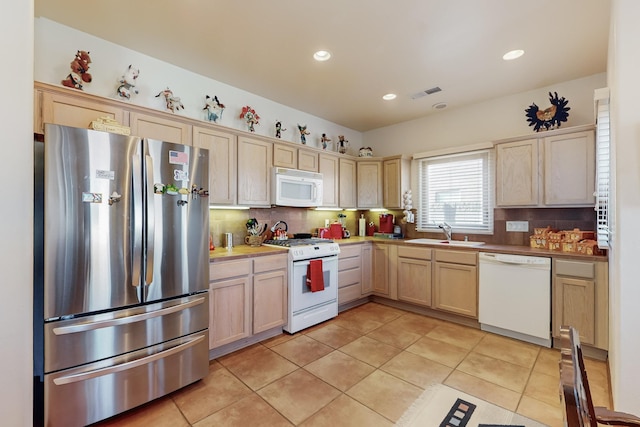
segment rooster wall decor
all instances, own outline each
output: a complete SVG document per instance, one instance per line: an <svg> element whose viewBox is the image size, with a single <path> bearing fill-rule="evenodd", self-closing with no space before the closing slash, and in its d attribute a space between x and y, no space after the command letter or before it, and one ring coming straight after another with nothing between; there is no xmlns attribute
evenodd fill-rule
<svg viewBox="0 0 640 427"><path fill-rule="evenodd" d="M561 126L561 122L566 122L569 115L568 112L571 107L567 107L568 101L564 97L558 98L557 91L552 95L549 91L549 100L552 105L544 110L539 110L539 107L534 103L525 110L527 119L529 126L533 126L535 131L546 130L558 128Z"/></svg>

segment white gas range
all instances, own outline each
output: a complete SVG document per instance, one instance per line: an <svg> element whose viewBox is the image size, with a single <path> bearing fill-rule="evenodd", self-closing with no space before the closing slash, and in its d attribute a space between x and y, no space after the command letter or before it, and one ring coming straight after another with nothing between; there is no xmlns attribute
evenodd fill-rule
<svg viewBox="0 0 640 427"><path fill-rule="evenodd" d="M263 243L268 246L275 246L288 248L288 322L283 329L290 333L294 333L337 316L338 312L338 256L340 252L339 245L332 240L311 238L307 239L268 240ZM307 275L310 263L314 260L322 260L323 289L312 292L307 283Z"/></svg>

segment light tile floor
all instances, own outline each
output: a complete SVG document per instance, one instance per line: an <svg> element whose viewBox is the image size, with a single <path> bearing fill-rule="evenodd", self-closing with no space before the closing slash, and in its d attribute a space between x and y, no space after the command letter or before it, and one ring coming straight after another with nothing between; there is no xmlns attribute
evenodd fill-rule
<svg viewBox="0 0 640 427"><path fill-rule="evenodd" d="M148 404L97 424L101 427L112 426L196 427L217 426L392 426L425 388L434 383L442 383L552 426L562 426L562 411L559 398L559 351L540 347L470 328L374 303L369 303L343 313L334 319L293 335L285 334L212 361L209 374L205 379ZM585 359L595 405L610 407L607 363Z"/></svg>

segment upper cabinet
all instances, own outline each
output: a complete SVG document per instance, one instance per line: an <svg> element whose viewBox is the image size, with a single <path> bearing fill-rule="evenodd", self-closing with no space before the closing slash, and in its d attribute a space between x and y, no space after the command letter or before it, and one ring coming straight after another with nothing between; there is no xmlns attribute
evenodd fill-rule
<svg viewBox="0 0 640 427"><path fill-rule="evenodd" d="M93 96L80 97L69 94L55 92L43 91L36 89L35 95L34 122L34 133L44 133L44 123L49 123L81 128L88 128L91 122L101 117L108 117L115 120L119 123L128 126L129 114L123 109L108 103L104 103L101 99Z"/></svg>
<svg viewBox="0 0 640 427"><path fill-rule="evenodd" d="M579 128L558 130L546 132L544 137L503 142L496 144L496 205L500 207L563 207L594 206L595 142L593 126L584 126Z"/></svg>
<svg viewBox="0 0 640 427"><path fill-rule="evenodd" d="M271 171L273 163L272 157L273 143L255 138L244 136L238 137L238 177L237 181L238 189L238 204L243 205L257 207L271 207L270 197Z"/></svg>
<svg viewBox="0 0 640 427"><path fill-rule="evenodd" d="M399 156L383 159L383 206L388 209L403 209L403 193L410 188L410 160Z"/></svg>
<svg viewBox="0 0 640 427"><path fill-rule="evenodd" d="M135 112L130 112L130 126L132 135L179 144L191 145L192 130L192 126L186 123L157 116Z"/></svg>
<svg viewBox="0 0 640 427"><path fill-rule="evenodd" d="M237 205L237 137L233 134L199 126L193 126L193 144L195 147L204 148L209 150L209 203L223 205Z"/></svg>
<svg viewBox="0 0 640 427"><path fill-rule="evenodd" d="M326 153L320 153L318 162L319 166L319 171L323 177L323 198L322 207L339 207L339 159L337 156Z"/></svg>
<svg viewBox="0 0 640 427"><path fill-rule="evenodd" d="M298 169L313 172L319 172L319 153L310 150L300 149L298 151Z"/></svg>
<svg viewBox="0 0 640 427"><path fill-rule="evenodd" d="M357 175L356 168L356 161L351 159L341 157L339 160L339 206L343 208L356 208L357 196L356 179Z"/></svg>
<svg viewBox="0 0 640 427"><path fill-rule="evenodd" d="M279 143L275 143L273 146L273 166L294 169L298 169L298 148Z"/></svg>
<svg viewBox="0 0 640 427"><path fill-rule="evenodd" d="M359 160L357 163L357 208L380 208L383 206L382 195L382 162L379 160Z"/></svg>

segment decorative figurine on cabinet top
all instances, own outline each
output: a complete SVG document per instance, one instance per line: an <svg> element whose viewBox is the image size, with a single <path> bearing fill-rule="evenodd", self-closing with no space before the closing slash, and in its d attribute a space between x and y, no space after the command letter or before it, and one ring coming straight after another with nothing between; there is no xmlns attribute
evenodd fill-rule
<svg viewBox="0 0 640 427"><path fill-rule="evenodd" d="M306 135L310 135L310 132L307 131L307 125L302 125L298 124L297 126L299 130L300 134L300 139L302 144L305 145L306 145Z"/></svg>
<svg viewBox="0 0 640 427"><path fill-rule="evenodd" d="M89 54L91 52L78 50L73 60L70 64L71 71L65 80L60 81L62 85L72 88L83 90L83 83L90 83L92 80L92 76L88 72L91 61Z"/></svg>
<svg viewBox="0 0 640 427"><path fill-rule="evenodd" d="M553 96L549 91L549 100L552 106L544 110L540 111L537 105L534 103L525 110L527 119L529 126L533 126L535 131L546 130L558 128L561 126L561 122L566 122L569 115L568 112L571 107L567 107L568 101L563 97L559 99L556 91Z"/></svg>
<svg viewBox="0 0 640 427"><path fill-rule="evenodd" d="M275 124L275 137L277 138L281 138L281 132L283 132L287 130L282 128L282 124L281 121L277 120Z"/></svg>
<svg viewBox="0 0 640 427"><path fill-rule="evenodd" d="M212 98L208 95L206 95L205 104L204 110L206 110L205 115L205 119L212 122L216 123L218 119L221 119L222 114L226 106L218 101L217 95Z"/></svg>
<svg viewBox="0 0 640 427"><path fill-rule="evenodd" d="M259 124L259 116L254 109L247 105L247 106L243 107L241 113L239 117L244 118L247 124L249 132L255 132L254 125Z"/></svg>
<svg viewBox="0 0 640 427"><path fill-rule="evenodd" d="M136 94L140 93L135 87L137 79L139 76L139 69L133 67L130 64L128 68L118 82L120 83L117 89L117 95L122 98L129 100L132 93Z"/></svg>
<svg viewBox="0 0 640 427"><path fill-rule="evenodd" d="M338 138L339 139L338 144L338 152L344 154L346 153L346 145L348 144L348 140L345 139L344 135L339 135Z"/></svg>
<svg viewBox="0 0 640 427"><path fill-rule="evenodd" d="M359 149L359 153L358 156L361 157L373 157L373 152L371 147L363 147Z"/></svg>
<svg viewBox="0 0 640 427"><path fill-rule="evenodd" d="M171 112L175 113L175 111L180 109L184 109L184 106L181 101L179 97L175 97L172 91L168 87L164 90L154 97L159 97L162 95L164 96L166 104L166 109L171 111Z"/></svg>
<svg viewBox="0 0 640 427"><path fill-rule="evenodd" d="M326 149L328 145L328 141L329 142L333 141L327 137L325 132L324 134L323 132L321 139L321 144L323 149Z"/></svg>

